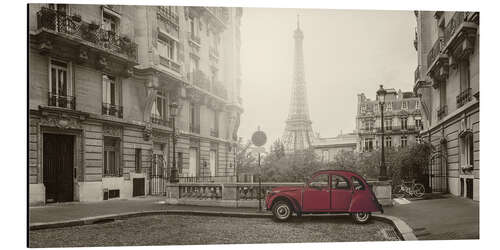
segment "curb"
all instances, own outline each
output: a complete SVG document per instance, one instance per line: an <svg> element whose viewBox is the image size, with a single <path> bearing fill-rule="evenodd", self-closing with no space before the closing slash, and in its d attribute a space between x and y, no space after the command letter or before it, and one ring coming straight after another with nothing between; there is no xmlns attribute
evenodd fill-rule
<svg viewBox="0 0 500 250"><path fill-rule="evenodd" d="M36 223L30 223L29 230L36 230L77 226L87 225L109 221L117 219L124 219L128 218L152 215L202 215L211 216L251 218L259 218L272 217L272 214L268 213L228 212L209 211L189 210L155 210L153 211L144 211L124 213L90 217L80 218L82 219ZM372 215L375 220L387 222L394 226L398 234L404 241L413 240L418 240L413 231L404 221L394 216L380 215Z"/></svg>
<svg viewBox="0 0 500 250"><path fill-rule="evenodd" d="M405 241L413 241L418 240L418 239L413 232L413 229L405 222L397 217L385 215L373 215L373 218L376 220L388 222L393 225L397 232L399 237L403 239Z"/></svg>

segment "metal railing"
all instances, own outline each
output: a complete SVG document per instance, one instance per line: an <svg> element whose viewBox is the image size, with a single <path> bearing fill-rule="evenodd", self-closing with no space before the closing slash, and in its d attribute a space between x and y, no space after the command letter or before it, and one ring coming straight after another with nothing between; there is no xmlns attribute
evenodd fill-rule
<svg viewBox="0 0 500 250"><path fill-rule="evenodd" d="M171 120L167 119L164 119L163 117L153 114L151 114L151 122L157 124L168 127L172 127L172 123Z"/></svg>
<svg viewBox="0 0 500 250"><path fill-rule="evenodd" d="M102 106L102 114L105 115L115 116L121 118L123 118L123 107L119 105L107 103L103 103Z"/></svg>
<svg viewBox="0 0 500 250"><path fill-rule="evenodd" d="M180 64L176 63L176 62L168 58L166 58L162 56L160 56L160 64L176 72L180 73L181 68Z"/></svg>
<svg viewBox="0 0 500 250"><path fill-rule="evenodd" d="M135 61L137 61L137 45L125 36L121 36L112 31L100 28L98 24L94 23L88 23L81 20L81 17L76 15L70 16L65 13L43 7L37 14L37 24L39 29L46 29L65 34L76 38L85 40L102 49L116 53L123 54Z"/></svg>
<svg viewBox="0 0 500 250"><path fill-rule="evenodd" d="M444 39L443 37L439 37L435 42L432 47L429 51L427 57L427 66L430 68L438 56L441 52L444 47Z"/></svg>
<svg viewBox="0 0 500 250"><path fill-rule="evenodd" d="M448 43L451 38L458 29L458 28L465 20L465 14L466 13L457 11L458 12L455 12L451 19L449 21L447 25L444 30L444 42L445 44Z"/></svg>
<svg viewBox="0 0 500 250"><path fill-rule="evenodd" d="M217 200L222 199L222 190L223 188L221 184L203 184L205 185L183 186L185 185L179 186L179 197L182 199L192 199L213 200Z"/></svg>
<svg viewBox="0 0 500 250"><path fill-rule="evenodd" d="M467 88L458 95L456 96L456 100L457 108L459 108L463 106L466 103L470 101L471 101L471 88Z"/></svg>
<svg viewBox="0 0 500 250"><path fill-rule="evenodd" d="M182 177L178 177L179 183L234 183L237 181L237 177L235 176L185 176L180 176Z"/></svg>
<svg viewBox="0 0 500 250"><path fill-rule="evenodd" d="M173 24L178 26L179 24L179 18L178 14L172 11L168 8L164 6L159 6L158 9L158 16L159 16L167 21L171 22Z"/></svg>
<svg viewBox="0 0 500 250"><path fill-rule="evenodd" d="M64 108L73 109L74 111L76 102L75 103L75 98L74 96L60 95L55 94L50 92L48 92L48 106L52 106Z"/></svg>

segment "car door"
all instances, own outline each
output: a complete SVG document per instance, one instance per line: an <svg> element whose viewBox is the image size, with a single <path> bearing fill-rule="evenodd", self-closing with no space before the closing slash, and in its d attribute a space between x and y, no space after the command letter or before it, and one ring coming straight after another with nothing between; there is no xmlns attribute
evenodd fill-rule
<svg viewBox="0 0 500 250"><path fill-rule="evenodd" d="M303 195L303 211L322 211L330 209L330 183L328 174L320 174L313 177L308 183L305 188Z"/></svg>
<svg viewBox="0 0 500 250"><path fill-rule="evenodd" d="M352 197L352 191L351 186L348 180L345 176L338 174L332 174L331 177L331 206L332 210L337 211L348 211Z"/></svg>

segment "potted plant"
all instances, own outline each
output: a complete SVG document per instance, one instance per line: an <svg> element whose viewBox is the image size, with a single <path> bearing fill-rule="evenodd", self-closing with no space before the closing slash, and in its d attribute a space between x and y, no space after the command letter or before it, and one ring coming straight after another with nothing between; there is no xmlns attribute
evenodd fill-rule
<svg viewBox="0 0 500 250"><path fill-rule="evenodd" d="M81 15L76 13L72 15L72 20L76 22L81 22Z"/></svg>

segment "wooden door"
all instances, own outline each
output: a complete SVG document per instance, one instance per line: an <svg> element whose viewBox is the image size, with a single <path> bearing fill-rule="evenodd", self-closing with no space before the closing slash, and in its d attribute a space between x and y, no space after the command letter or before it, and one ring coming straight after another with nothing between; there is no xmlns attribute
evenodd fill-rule
<svg viewBox="0 0 500 250"><path fill-rule="evenodd" d="M74 170L73 161L74 153L73 149L74 145L74 136L68 135L44 134L43 145L43 181L45 186L46 198L46 202L64 202L73 201Z"/></svg>

